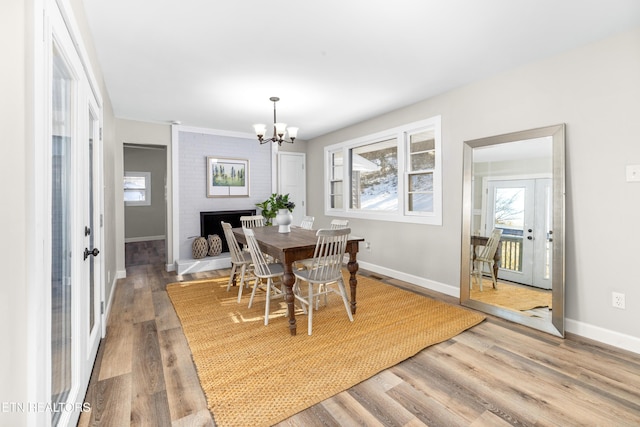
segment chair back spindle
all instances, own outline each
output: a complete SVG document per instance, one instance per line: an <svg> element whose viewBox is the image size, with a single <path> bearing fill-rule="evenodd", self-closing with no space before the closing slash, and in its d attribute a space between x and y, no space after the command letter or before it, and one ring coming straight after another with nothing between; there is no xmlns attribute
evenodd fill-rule
<svg viewBox="0 0 640 427"><path fill-rule="evenodd" d="M348 227L349 223L349 220L337 219L335 219L331 221L330 225L330 229L340 229Z"/></svg>
<svg viewBox="0 0 640 427"><path fill-rule="evenodd" d="M263 216L261 215L253 215L251 216L241 216L240 219L241 224L243 228L252 228L261 227L265 226L265 220Z"/></svg>

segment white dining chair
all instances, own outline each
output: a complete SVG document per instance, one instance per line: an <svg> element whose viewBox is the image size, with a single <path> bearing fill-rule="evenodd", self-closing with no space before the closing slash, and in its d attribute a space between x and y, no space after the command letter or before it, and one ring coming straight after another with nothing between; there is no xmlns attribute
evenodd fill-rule
<svg viewBox="0 0 640 427"><path fill-rule="evenodd" d="M276 298L284 297L283 281L284 267L282 263L278 262L267 262L264 255L259 247L253 230L249 228L243 228L247 243L254 267L254 276L256 277L248 306L251 309L257 288L261 288L266 292L264 324L268 326L270 305L271 299ZM281 288L277 288L273 283L277 277L281 284ZM263 280L266 280L266 284L262 284Z"/></svg>
<svg viewBox="0 0 640 427"><path fill-rule="evenodd" d="M243 228L250 228L261 227L265 226L265 218L261 215L253 215L249 216L241 216L240 219L241 224Z"/></svg>
<svg viewBox="0 0 640 427"><path fill-rule="evenodd" d="M494 271L495 259L494 259L500 240L502 233L502 229L493 229L490 237L478 256L475 256L472 274L476 279L476 281L479 285L480 291L483 291L483 287L482 278L484 265L487 265L491 275L493 283L493 287L497 290L497 278ZM470 289L472 286L472 281L470 281Z"/></svg>
<svg viewBox="0 0 640 427"><path fill-rule="evenodd" d="M349 220L341 219L333 219L330 224L330 229L340 229L348 227L349 223ZM309 270L312 266L312 259L303 259L305 260L296 261L295 265L297 269L304 268Z"/></svg>
<svg viewBox="0 0 640 427"><path fill-rule="evenodd" d="M244 286L249 286L249 280L253 270L252 261L249 253L242 251L234 235L230 224L223 221L221 223L227 243L231 257L232 267L227 288L227 293L230 289L235 275L239 270L240 281L237 301L240 303Z"/></svg>
<svg viewBox="0 0 640 427"><path fill-rule="evenodd" d="M330 224L330 228L333 229L338 229L345 228L349 226L349 220L341 219L333 219Z"/></svg>
<svg viewBox="0 0 640 427"><path fill-rule="evenodd" d="M334 229L321 229L317 231L317 242L311 264L311 268L293 271L297 281L294 285L294 297L303 304L303 310L308 312L308 335L312 335L312 323L314 307L314 301L318 311L318 300L320 296L325 296L325 306L327 293L338 293L342 299L350 321L353 321L342 273L343 258L345 253L350 232L350 228ZM304 296L301 287L303 281L308 283L307 296ZM337 290L330 286L335 283L339 286ZM314 286L318 287L314 293Z"/></svg>
<svg viewBox="0 0 640 427"><path fill-rule="evenodd" d="M306 229L311 229L313 228L314 218L313 216L304 216L299 227Z"/></svg>

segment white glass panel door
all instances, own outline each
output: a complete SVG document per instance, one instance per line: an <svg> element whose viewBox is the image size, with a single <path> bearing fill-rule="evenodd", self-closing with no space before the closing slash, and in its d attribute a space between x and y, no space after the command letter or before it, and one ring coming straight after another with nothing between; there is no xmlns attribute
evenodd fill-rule
<svg viewBox="0 0 640 427"><path fill-rule="evenodd" d="M46 209L39 213L48 225L45 236L50 255L46 260L47 282L50 298L49 316L50 350L47 354L47 371L40 376L47 378L45 394L53 407L62 409L33 414L33 425L52 426L71 426L77 423L102 334L102 320L100 303L103 291L101 258L98 254L102 236L99 217L102 210L101 147L99 138L100 110L81 61L57 2L46 1L48 49L44 61L48 83L49 99L46 120L49 124L46 141L42 155L47 173L43 185L48 196Z"/></svg>
<svg viewBox="0 0 640 427"><path fill-rule="evenodd" d="M73 98L75 91L75 85L67 64L58 50L54 46L52 62L52 117L51 156L51 319L51 400L53 404L64 404L68 401L71 389L77 380L73 374L74 370L73 344L72 339L74 289L78 282L73 268L72 255L74 251L73 214L74 176L72 147L73 135ZM61 412L55 410L52 414L52 425L57 425Z"/></svg>
<svg viewBox="0 0 640 427"><path fill-rule="evenodd" d="M490 181L488 186L487 201L488 212L485 233L489 236L493 228L499 228L503 230L501 240L501 263L498 278L524 284L531 284L533 276L533 254L534 194L535 184L534 180L513 180L509 181Z"/></svg>
<svg viewBox="0 0 640 427"><path fill-rule="evenodd" d="M552 178L546 178L544 179L536 179L535 195L535 219L534 250L535 256L532 285L544 289L552 289L552 283L551 278L552 270L553 220L553 199Z"/></svg>
<svg viewBox="0 0 640 427"><path fill-rule="evenodd" d="M488 185L487 200L488 213L485 231L488 235L492 228L501 228L503 232L501 239L501 263L498 278L551 290L551 258L552 233L551 226L552 202L551 179L546 178L498 181L490 181Z"/></svg>

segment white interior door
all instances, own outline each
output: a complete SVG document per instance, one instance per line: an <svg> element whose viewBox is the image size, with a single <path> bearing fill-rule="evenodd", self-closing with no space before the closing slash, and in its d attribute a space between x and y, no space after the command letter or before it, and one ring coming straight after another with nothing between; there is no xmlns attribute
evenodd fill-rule
<svg viewBox="0 0 640 427"><path fill-rule="evenodd" d="M281 152L278 155L278 193L285 194L289 194L289 199L293 201L296 207L293 211L293 220L292 224L299 225L306 214L306 188L305 153Z"/></svg>
<svg viewBox="0 0 640 427"><path fill-rule="evenodd" d="M102 227L101 214L102 210L101 183L101 147L99 110L94 99L91 96L88 100L87 131L83 149L84 165L83 177L84 189L83 203L85 224L83 231L85 238L83 256L84 265L83 278L83 306L87 308L83 312L84 323L86 321L87 347L84 368L90 374L102 334L103 309L102 304L103 299L102 257L100 253L102 246Z"/></svg>

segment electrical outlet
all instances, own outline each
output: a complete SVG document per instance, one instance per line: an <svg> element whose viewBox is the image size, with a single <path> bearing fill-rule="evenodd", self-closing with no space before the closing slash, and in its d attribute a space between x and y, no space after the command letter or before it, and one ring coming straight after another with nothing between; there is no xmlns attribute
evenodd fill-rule
<svg viewBox="0 0 640 427"><path fill-rule="evenodd" d="M371 243L369 242L365 242L365 247L366 251L369 251L370 253L371 249Z"/></svg>
<svg viewBox="0 0 640 427"><path fill-rule="evenodd" d="M613 307L621 309L625 309L625 294L622 293L612 292L612 305Z"/></svg>
<svg viewBox="0 0 640 427"><path fill-rule="evenodd" d="M640 182L640 165L627 165L626 168L626 176L627 182Z"/></svg>

